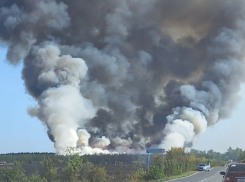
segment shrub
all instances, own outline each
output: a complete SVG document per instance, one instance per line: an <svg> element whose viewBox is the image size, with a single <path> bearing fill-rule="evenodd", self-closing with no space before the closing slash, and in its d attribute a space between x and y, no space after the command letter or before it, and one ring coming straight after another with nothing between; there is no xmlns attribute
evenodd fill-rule
<svg viewBox="0 0 245 182"><path fill-rule="evenodd" d="M151 164L149 171L146 172L145 177L144 175L145 180L153 180L160 179L164 177L163 169L158 166L157 166L153 164L152 166Z"/></svg>
<svg viewBox="0 0 245 182"><path fill-rule="evenodd" d="M158 168L163 168L164 164L164 158L162 154L156 154L152 155L152 162L154 165L160 167Z"/></svg>

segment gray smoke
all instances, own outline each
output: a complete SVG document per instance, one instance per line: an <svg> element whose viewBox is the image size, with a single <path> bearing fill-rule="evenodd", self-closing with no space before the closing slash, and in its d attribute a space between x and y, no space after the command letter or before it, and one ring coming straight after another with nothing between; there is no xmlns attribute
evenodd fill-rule
<svg viewBox="0 0 245 182"><path fill-rule="evenodd" d="M54 142L57 153L63 154L68 146L77 147L84 153L133 152L140 152L146 147L163 147L167 149L173 146L179 147L192 144L195 137L222 119L228 118L239 99L237 94L244 79L245 7L245 2L241 0L114 0L99 1L95 0L79 0L75 1L65 0L2 0L0 4L0 40L8 47L7 60L14 65L23 60L24 64L22 75L27 91L38 102L37 106L28 108L28 113L34 117L38 117L47 128L49 138Z"/></svg>

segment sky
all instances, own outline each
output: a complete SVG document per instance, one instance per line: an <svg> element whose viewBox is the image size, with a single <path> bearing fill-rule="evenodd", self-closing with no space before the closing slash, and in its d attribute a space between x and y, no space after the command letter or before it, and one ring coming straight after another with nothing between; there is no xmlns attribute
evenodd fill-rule
<svg viewBox="0 0 245 182"><path fill-rule="evenodd" d="M48 138L46 134L46 130L44 126L36 118L32 118L28 115L26 111L28 106L34 106L36 102L26 93L23 81L21 78L21 74L22 64L15 66L11 65L6 61L5 57L6 53L6 49L0 48L0 88L0 153L35 152L55 152L53 144Z"/></svg>
<svg viewBox="0 0 245 182"><path fill-rule="evenodd" d="M47 136L45 127L35 118L31 118L26 111L28 106L35 106L36 104L34 99L26 93L23 81L21 78L21 74L22 64L14 66L8 63L5 58L6 52L6 48L0 48L0 74L1 72L0 81L0 153L34 152L55 152L53 144L48 138ZM219 123L214 126L207 129L207 131L196 138L194 143L193 148L200 150L208 150L212 149L219 152L225 152L230 146L233 148L239 147L240 148L245 149L245 141L242 139L245 132L244 110L245 106L245 86L243 85L240 93L241 99L240 103L237 106L230 118L219 122Z"/></svg>

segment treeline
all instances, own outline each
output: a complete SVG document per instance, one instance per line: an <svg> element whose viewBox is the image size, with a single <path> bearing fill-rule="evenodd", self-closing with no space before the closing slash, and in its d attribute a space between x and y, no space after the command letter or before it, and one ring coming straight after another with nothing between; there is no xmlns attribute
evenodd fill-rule
<svg viewBox="0 0 245 182"><path fill-rule="evenodd" d="M86 155L83 157L90 162L94 164L112 164L118 162L126 163L128 164L132 164L136 162L134 161L141 161L146 160L146 155L140 154L120 154L116 155ZM45 159L50 156L55 156L63 161L64 157L65 156L61 156L54 154L56 153L9 153L7 154L0 154L0 161L5 161L9 163L12 163L17 161L30 164L34 164L39 163ZM213 150L203 151L199 150L191 149L190 153L193 154L199 158L205 157L207 159L219 161L226 161L236 159L241 159L241 158L245 159L245 151L239 148L233 149L229 147L226 152L222 153L218 152L216 152Z"/></svg>
<svg viewBox="0 0 245 182"><path fill-rule="evenodd" d="M108 155L102 154L100 155L84 155L83 157L85 160L97 165L98 164L112 164L119 163L130 164L134 164L140 161L146 161L146 154L120 154ZM0 161L6 161L7 163L11 163L18 162L28 164L35 164L40 163L47 158L52 157L54 157L60 160L65 160L66 156L61 155L57 155L53 153L14 153L12 154L0 154Z"/></svg>
<svg viewBox="0 0 245 182"><path fill-rule="evenodd" d="M39 163L45 159L46 158L50 156L55 156L55 153L8 153L6 154L0 154L0 161L6 161L7 163L20 162L31 164Z"/></svg>
<svg viewBox="0 0 245 182"><path fill-rule="evenodd" d="M245 154L245 151L239 148L233 149L230 147L229 147L226 152L222 153L218 152L216 152L213 150L212 149L207 151L202 151L193 149L192 148L190 153L196 155L198 157L204 157L208 159L210 159L226 161L236 159L234 160L239 160L243 158L242 156Z"/></svg>

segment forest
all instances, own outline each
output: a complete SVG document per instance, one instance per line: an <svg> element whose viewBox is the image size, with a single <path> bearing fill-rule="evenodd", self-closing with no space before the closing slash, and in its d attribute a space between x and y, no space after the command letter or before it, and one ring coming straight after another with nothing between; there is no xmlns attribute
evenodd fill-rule
<svg viewBox="0 0 245 182"><path fill-rule="evenodd" d="M171 177L195 171L197 164L210 162L212 167L226 165L224 164L230 160L245 160L245 151L239 148L233 149L230 147L225 153L221 153L211 150L207 151L203 151L192 149L186 153L184 148L173 148L168 151L164 155L160 154L152 155L150 168L148 171L146 166L147 155L143 154L128 154L98 155L80 155L79 153L73 154L73 149L71 148L67 150L67 155L65 156L57 155L53 153L18 153L0 154L0 161L4 161L7 163L0 166L0 181L9 182L79 182L126 182L133 182L152 181L160 179L165 180L169 179Z"/></svg>

